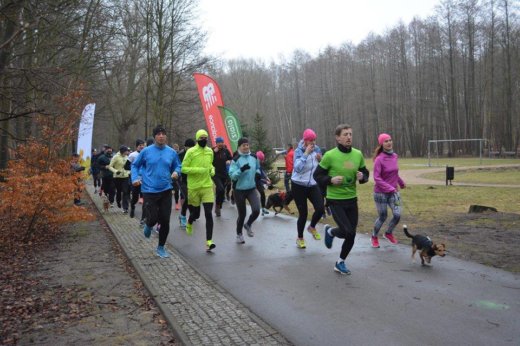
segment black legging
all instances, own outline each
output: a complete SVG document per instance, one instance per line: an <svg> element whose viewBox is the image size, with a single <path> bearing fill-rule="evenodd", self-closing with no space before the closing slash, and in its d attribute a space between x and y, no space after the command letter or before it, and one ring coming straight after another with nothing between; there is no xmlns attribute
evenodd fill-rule
<svg viewBox="0 0 520 346"><path fill-rule="evenodd" d="M224 200L225 198L226 188L228 177L216 175L213 177L213 181L215 185L216 193L216 205L221 208Z"/></svg>
<svg viewBox="0 0 520 346"><path fill-rule="evenodd" d="M238 212L237 225L237 235L242 234L242 230L244 223L247 211L246 204L246 200L249 201L250 206L252 212L246 224L251 225L257 219L260 213L259 198L255 187L254 189L242 190L234 190L235 200Z"/></svg>
<svg viewBox="0 0 520 346"><path fill-rule="evenodd" d="M298 237L303 239L304 228L307 221L308 212L307 199L310 200L314 208L314 212L311 221L310 226L314 228L321 218L324 212L324 201L320 190L317 185L306 187L293 182L291 191L299 213L297 224Z"/></svg>
<svg viewBox="0 0 520 346"><path fill-rule="evenodd" d="M338 227L334 228L330 231L333 236L344 240L340 254L341 259L345 260L353 247L356 234L356 230L358 222L358 211L357 198L339 201L332 200L328 200L328 205L332 211L332 215Z"/></svg>
<svg viewBox="0 0 520 346"><path fill-rule="evenodd" d="M109 197L109 202L112 203L114 202L115 193L115 189L113 179L112 177L103 177L102 180L102 187L101 187L105 195Z"/></svg>
<svg viewBox="0 0 520 346"><path fill-rule="evenodd" d="M182 200L181 215L185 217L187 212L188 206L188 195L187 182L184 181L184 178L180 183L180 189Z"/></svg>
<svg viewBox="0 0 520 346"><path fill-rule="evenodd" d="M100 173L98 172L92 174L94 187L97 188L97 187L101 188L101 182Z"/></svg>
<svg viewBox="0 0 520 346"><path fill-rule="evenodd" d="M266 199L265 190L263 184L259 182L257 182L256 187L260 195L260 200L262 209L263 208L265 208L266 203Z"/></svg>
<svg viewBox="0 0 520 346"><path fill-rule="evenodd" d="M167 190L159 193L143 193L143 197L144 201L143 208L146 214L146 223L148 227L152 227L158 223L161 225L159 232L159 246L164 246L169 233L170 216L172 207L172 190Z"/></svg>
<svg viewBox="0 0 520 346"><path fill-rule="evenodd" d="M135 206L138 202L139 198L141 194L141 185L135 186L132 185L131 188L131 200L130 202L131 208L135 208Z"/></svg>
<svg viewBox="0 0 520 346"><path fill-rule="evenodd" d="M113 179L116 191L116 201L119 205L120 204L122 203L122 207L124 210L128 210L129 204L129 191L130 187L128 178L115 178Z"/></svg>
<svg viewBox="0 0 520 346"><path fill-rule="evenodd" d="M179 202L179 198L180 188L179 184L177 180L173 180L172 182L173 188L173 193L175 201L175 205L176 204Z"/></svg>
<svg viewBox="0 0 520 346"><path fill-rule="evenodd" d="M212 213L213 203L203 203L204 210L206 221L206 240L211 240L213 231L213 220ZM196 206L188 205L188 207L190 214L188 221L191 224L200 217L200 213L201 209L200 206L194 207Z"/></svg>

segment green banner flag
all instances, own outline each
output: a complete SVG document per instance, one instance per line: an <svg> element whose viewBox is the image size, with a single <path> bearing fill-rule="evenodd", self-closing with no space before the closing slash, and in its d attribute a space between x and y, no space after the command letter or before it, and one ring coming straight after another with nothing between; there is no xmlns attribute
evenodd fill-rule
<svg viewBox="0 0 520 346"><path fill-rule="evenodd" d="M236 151L238 147L238 141L242 136L241 128L240 123L237 116L235 112L228 108L223 106L217 106L220 110L221 114L227 133L229 139L231 144L232 153Z"/></svg>

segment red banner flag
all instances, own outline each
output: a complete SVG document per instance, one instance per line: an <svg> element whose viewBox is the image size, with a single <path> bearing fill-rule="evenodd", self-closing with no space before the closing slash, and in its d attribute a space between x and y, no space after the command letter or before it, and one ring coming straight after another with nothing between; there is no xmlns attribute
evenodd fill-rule
<svg viewBox="0 0 520 346"><path fill-rule="evenodd" d="M216 145L216 137L222 137L227 148L231 150L232 147L222 118L221 113L218 107L224 105L222 95L219 87L215 80L206 75L198 73L193 74L197 86L202 107L206 121L211 142L213 146Z"/></svg>

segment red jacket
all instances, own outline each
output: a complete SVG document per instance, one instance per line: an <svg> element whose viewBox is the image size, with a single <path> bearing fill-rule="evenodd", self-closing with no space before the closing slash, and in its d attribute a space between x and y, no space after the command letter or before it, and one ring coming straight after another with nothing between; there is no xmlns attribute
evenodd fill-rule
<svg viewBox="0 0 520 346"><path fill-rule="evenodd" d="M285 161L286 173L291 174L292 174L294 163L294 149L292 148L290 148L285 156Z"/></svg>

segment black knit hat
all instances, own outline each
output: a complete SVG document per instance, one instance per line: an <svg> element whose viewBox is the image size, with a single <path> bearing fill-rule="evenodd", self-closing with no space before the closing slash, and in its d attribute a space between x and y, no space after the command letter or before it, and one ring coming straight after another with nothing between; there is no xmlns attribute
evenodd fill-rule
<svg viewBox="0 0 520 346"><path fill-rule="evenodd" d="M248 138L244 137L241 137L238 141L238 144L239 148L242 144L246 143L250 143L249 142Z"/></svg>
<svg viewBox="0 0 520 346"><path fill-rule="evenodd" d="M141 139L136 139L135 145L137 148L140 144L141 145L146 143Z"/></svg>
<svg viewBox="0 0 520 346"><path fill-rule="evenodd" d="M187 138L189 139L186 139L184 143L184 147L190 147L190 148L195 146L195 141L191 138Z"/></svg>
<svg viewBox="0 0 520 346"><path fill-rule="evenodd" d="M162 125L157 125L153 130L153 135L154 137L158 134L162 132L162 133L166 134L167 133L165 127Z"/></svg>

